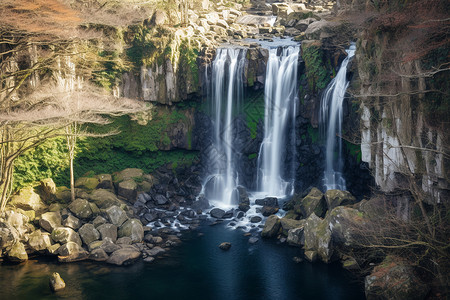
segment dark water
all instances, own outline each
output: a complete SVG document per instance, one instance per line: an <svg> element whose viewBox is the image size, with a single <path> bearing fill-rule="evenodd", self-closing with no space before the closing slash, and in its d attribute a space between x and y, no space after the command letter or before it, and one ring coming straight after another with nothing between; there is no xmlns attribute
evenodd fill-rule
<svg viewBox="0 0 450 300"><path fill-rule="evenodd" d="M179 247L170 251L170 256L150 264L140 263L126 267L115 267L99 263L85 262L66 264L58 264L55 260L32 261L16 266L4 265L0 266L0 299L219 299L233 300L241 299L364 299L363 287L348 273L337 265L304 262L297 264L292 261L293 256L302 256L299 249L277 244L271 241L262 240L251 246L241 231L232 231L220 226L205 226L199 230L204 236L198 236L198 232L190 233L188 239ZM48 285L49 277L52 272L59 272L66 283L66 289L55 294L51 293ZM232 242L232 247L227 253L219 249L218 245L225 241Z"/></svg>

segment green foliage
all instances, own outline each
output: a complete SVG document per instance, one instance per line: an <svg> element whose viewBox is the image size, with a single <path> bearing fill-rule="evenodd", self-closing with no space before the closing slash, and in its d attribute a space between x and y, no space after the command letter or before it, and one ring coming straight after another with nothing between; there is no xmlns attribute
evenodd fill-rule
<svg viewBox="0 0 450 300"><path fill-rule="evenodd" d="M180 45L179 50L180 55L179 64L180 68L188 68L188 70L179 69L182 71L186 71L185 75L189 74L192 76L192 80L194 87L199 87L199 71L197 62L197 58L199 54L198 49L192 47L188 41L189 40L183 40Z"/></svg>
<svg viewBox="0 0 450 300"><path fill-rule="evenodd" d="M257 158L258 154L256 153L252 153L248 155L248 159L251 160Z"/></svg>
<svg viewBox="0 0 450 300"><path fill-rule="evenodd" d="M48 140L34 149L29 150L17 158L14 165L14 189L18 189L35 181L47 178L54 178L59 173L68 168L69 162L66 141L64 138L55 138Z"/></svg>
<svg viewBox="0 0 450 300"><path fill-rule="evenodd" d="M116 86L121 77L122 73L130 70L130 68L125 61L121 58L119 53L116 51L100 51L98 54L101 58L98 63L97 70L92 71L93 81L101 87L105 88L107 90L111 90L115 86Z"/></svg>
<svg viewBox="0 0 450 300"><path fill-rule="evenodd" d="M308 124L308 126L307 130L308 134L311 139L312 143L317 143L317 142L319 139L319 132L317 128L316 129L311 126L311 124Z"/></svg>
<svg viewBox="0 0 450 300"><path fill-rule="evenodd" d="M358 163L360 163L362 159L362 157L361 146L358 144L354 144L347 141L345 141L345 145L348 152L351 156L355 158Z"/></svg>
<svg viewBox="0 0 450 300"><path fill-rule="evenodd" d="M251 138L255 139L257 135L257 129L259 122L263 122L265 113L265 109L264 96L263 92L259 91L249 91L250 95L246 98L248 99L245 104L244 108L244 112L248 129L249 127Z"/></svg>
<svg viewBox="0 0 450 300"><path fill-rule="evenodd" d="M306 74L308 82L309 87L312 92L316 93L320 90L324 89L331 80L327 70L331 68L326 66L328 65L324 61L324 55L320 45L313 43L310 44L306 44L302 46L302 56L305 62L306 70Z"/></svg>

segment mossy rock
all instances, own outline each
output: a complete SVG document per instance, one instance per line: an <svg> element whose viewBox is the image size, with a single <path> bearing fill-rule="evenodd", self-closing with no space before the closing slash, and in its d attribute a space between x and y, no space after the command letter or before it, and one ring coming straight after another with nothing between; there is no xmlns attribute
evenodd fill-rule
<svg viewBox="0 0 450 300"><path fill-rule="evenodd" d="M278 233L280 229L280 220L277 215L272 215L268 217L266 221L263 229L260 236L268 238L275 237Z"/></svg>
<svg viewBox="0 0 450 300"><path fill-rule="evenodd" d="M339 206L350 205L356 203L356 199L351 193L347 191L335 190L327 190L324 196L329 210L331 210L336 207Z"/></svg>
<svg viewBox="0 0 450 300"><path fill-rule="evenodd" d="M288 234L289 230L302 227L304 226L305 220L297 220L286 218L285 217L280 219L281 231L284 236L288 236Z"/></svg>
<svg viewBox="0 0 450 300"><path fill-rule="evenodd" d="M18 208L25 210L43 211L47 209L47 205L43 202L39 194L35 190L33 186L28 186L21 189L18 193L13 196L9 202L9 205Z"/></svg>
<svg viewBox="0 0 450 300"><path fill-rule="evenodd" d="M28 255L23 244L21 242L17 241L18 242L14 243L10 250L6 253L8 254L6 255L8 260L15 263L20 263L25 261L28 260Z"/></svg>
<svg viewBox="0 0 450 300"><path fill-rule="evenodd" d="M131 179L126 179L118 183L118 195L125 198L126 199L130 202L132 203L136 202L138 184L134 180L130 178ZM137 178L141 178L143 177L139 177Z"/></svg>
<svg viewBox="0 0 450 300"><path fill-rule="evenodd" d="M81 219L90 219L93 215L90 205L88 201L84 199L77 199L71 203L68 207L71 212L77 217Z"/></svg>
<svg viewBox="0 0 450 300"><path fill-rule="evenodd" d="M108 190L102 189L96 189L89 195L89 199L97 205L100 209L104 209L108 208L112 206L119 206L124 203L122 202L124 201L119 200L115 194Z"/></svg>
<svg viewBox="0 0 450 300"><path fill-rule="evenodd" d="M55 196L57 201L61 203L69 203L71 200L71 193L70 189L64 186L60 186L56 188L56 191Z"/></svg>
<svg viewBox="0 0 450 300"><path fill-rule="evenodd" d="M308 195L301 200L301 205L295 207L295 213L302 214L306 217L308 217L313 213L320 217L324 217L326 212L327 208L325 200L324 195L321 191L316 188L312 188Z"/></svg>
<svg viewBox="0 0 450 300"><path fill-rule="evenodd" d="M75 187L79 188L83 188L89 190L94 190L100 182L100 181L98 178L94 177L79 177L75 182Z"/></svg>
<svg viewBox="0 0 450 300"><path fill-rule="evenodd" d="M142 241L144 236L144 232L142 224L138 219L130 219L127 221L119 228L118 233L118 237L130 237L134 243L140 242Z"/></svg>
<svg viewBox="0 0 450 300"><path fill-rule="evenodd" d="M79 245L79 246L83 245L80 237L77 232L76 233L73 229L66 227L58 227L52 231L51 236L52 240L55 242L64 244L69 242L73 242Z"/></svg>
<svg viewBox="0 0 450 300"><path fill-rule="evenodd" d="M116 184L125 180L129 179L142 178L144 174L144 172L142 169L134 168L128 168L118 172L114 173L113 176L113 182Z"/></svg>

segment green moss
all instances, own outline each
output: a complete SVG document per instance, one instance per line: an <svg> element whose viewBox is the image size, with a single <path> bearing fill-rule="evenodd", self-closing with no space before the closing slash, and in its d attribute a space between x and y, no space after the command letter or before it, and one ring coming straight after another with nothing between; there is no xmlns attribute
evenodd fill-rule
<svg viewBox="0 0 450 300"><path fill-rule="evenodd" d="M252 139L256 139L258 124L264 120L265 111L264 94L260 90L255 92L250 92L250 95L246 98L248 99L244 105L244 112L247 124L250 131L250 135Z"/></svg>
<svg viewBox="0 0 450 300"><path fill-rule="evenodd" d="M256 153L252 153L248 155L248 159L251 160L257 158L258 154Z"/></svg>
<svg viewBox="0 0 450 300"><path fill-rule="evenodd" d="M345 141L345 146L349 154L356 159L357 162L360 163L362 159L362 157L361 146L358 144L354 144L347 141Z"/></svg>
<svg viewBox="0 0 450 300"><path fill-rule="evenodd" d="M307 78L309 87L312 92L316 93L320 90L324 89L331 80L327 70L332 68L324 61L324 54L322 49L320 43L308 43L306 44L302 44L302 55L304 62L305 60L306 74Z"/></svg>
<svg viewBox="0 0 450 300"><path fill-rule="evenodd" d="M191 46L187 39L181 42L179 49L180 58L179 61L179 67L182 74L187 75L192 81L194 87L199 87L199 71L198 67L197 60L199 54L199 50Z"/></svg>
<svg viewBox="0 0 450 300"><path fill-rule="evenodd" d="M308 134L311 139L312 143L317 143L319 139L319 133L318 129L313 128L311 125L312 124L308 124L308 129L307 127Z"/></svg>

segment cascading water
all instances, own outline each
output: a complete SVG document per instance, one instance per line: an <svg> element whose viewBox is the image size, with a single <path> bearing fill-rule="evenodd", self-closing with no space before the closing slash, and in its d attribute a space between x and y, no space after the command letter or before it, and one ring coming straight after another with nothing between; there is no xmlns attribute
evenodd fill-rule
<svg viewBox="0 0 450 300"><path fill-rule="evenodd" d="M246 50L239 48L219 48L212 65L211 96L212 108L211 112L214 130L213 144L209 152L208 164L212 166L211 174L208 178L204 188L204 192L208 200L217 206L228 207L236 203L237 199L236 187L239 180L236 168L237 161L236 157L239 151L234 145L236 136L234 125L234 118L237 116L243 95L243 70L245 63Z"/></svg>
<svg viewBox="0 0 450 300"><path fill-rule="evenodd" d="M295 112L295 101L297 94L297 76L299 49L299 45L285 47L269 48L269 57L266 70L265 95L264 139L261 145L258 160L258 191L265 196L283 197L288 193L287 188L290 182L283 177L287 169L284 162L287 152L287 141L286 139L289 120L293 120Z"/></svg>
<svg viewBox="0 0 450 300"><path fill-rule="evenodd" d="M335 78L329 84L323 94L320 106L320 131L326 139L326 162L323 182L326 190L335 189L346 190L346 182L342 175L342 140L340 137L342 132L343 112L343 102L346 90L349 83L346 76L348 63L355 54L356 47L353 43L346 51L348 55L344 60Z"/></svg>

